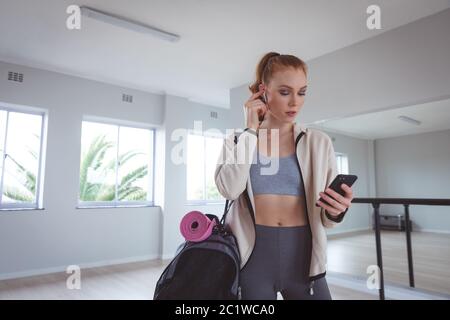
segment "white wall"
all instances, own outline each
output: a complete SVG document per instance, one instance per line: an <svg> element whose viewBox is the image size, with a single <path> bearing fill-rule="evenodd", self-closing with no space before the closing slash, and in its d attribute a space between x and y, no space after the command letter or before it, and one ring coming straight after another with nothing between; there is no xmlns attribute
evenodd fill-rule
<svg viewBox="0 0 450 320"><path fill-rule="evenodd" d="M416 104L422 102L440 100L450 97L450 9L448 9L379 35L317 58L307 61L310 70L307 100L308 107L302 113L302 121L308 123L319 120L341 118L352 115Z"/></svg>
<svg viewBox="0 0 450 320"><path fill-rule="evenodd" d="M352 188L354 193L354 198L369 197L375 197L375 188L374 173L375 169L374 164L374 146L371 140L360 139L330 132L325 131L332 139L335 152L347 154L349 161L349 173L359 176L357 180ZM372 211L372 207L367 204L352 204L351 208L349 209L343 222L338 226L328 230L328 234L334 234L352 231L365 230L370 228L370 215Z"/></svg>
<svg viewBox="0 0 450 320"><path fill-rule="evenodd" d="M450 130L399 137L375 140L376 168L376 182L377 196L382 197L415 198L450 198ZM410 215L413 222L413 229L427 231L450 232L450 207L440 206L410 206ZM404 208L400 205L381 205L380 213L395 214L404 213Z"/></svg>
<svg viewBox="0 0 450 320"><path fill-rule="evenodd" d="M161 219L161 207L94 209L76 209L79 186L80 149L82 115L90 115L131 121L153 125L158 128L163 122L164 99L160 96L51 72L0 62L0 102L38 107L48 110L48 133L46 159L44 197L44 210L22 211L0 211L0 274L3 278L40 272L60 270L71 264L90 265L153 258L158 257L161 233L158 227ZM24 83L15 83L7 80L7 71L24 72ZM131 104L122 102L122 93L133 94L135 103Z"/></svg>
<svg viewBox="0 0 450 320"><path fill-rule="evenodd" d="M178 246L182 243L183 239L179 231L179 224L183 216L189 211L196 210L206 213L215 214L220 217L223 213L224 204L200 206L186 205L187 194L186 185L186 164L175 164L171 159L171 154L175 146L180 144L182 140L178 139L172 141L171 134L176 130L181 128L190 129L194 129L194 121L202 121L202 131L214 128L219 129L224 135L227 128L234 128L229 126L230 122L230 111L226 109L213 107L197 103L190 102L184 98L168 95L166 97L166 121L165 126L167 131L166 142L166 164L165 172L166 178L165 195L166 199L165 203L164 214L163 258L172 258ZM210 118L210 111L215 111L218 115L218 119Z"/></svg>

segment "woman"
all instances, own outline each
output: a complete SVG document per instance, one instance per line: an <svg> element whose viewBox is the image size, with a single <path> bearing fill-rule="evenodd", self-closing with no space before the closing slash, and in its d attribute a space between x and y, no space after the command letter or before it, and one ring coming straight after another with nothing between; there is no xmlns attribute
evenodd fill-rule
<svg viewBox="0 0 450 320"><path fill-rule="evenodd" d="M300 127L295 119L303 105L307 86L307 68L305 63L295 56L269 52L261 60L256 71L256 82L249 88L253 94L245 104L246 129L241 133L227 136L215 172L215 180L218 190L225 198L233 201L225 222L236 237L241 257L240 283L242 299L276 299L278 290L285 299L332 299L325 279L326 267L326 237L325 228L330 228L341 222L353 199L352 189L344 184L345 197L327 188L337 174L334 150L330 137L321 131ZM328 203L320 202L318 198L322 198Z"/></svg>

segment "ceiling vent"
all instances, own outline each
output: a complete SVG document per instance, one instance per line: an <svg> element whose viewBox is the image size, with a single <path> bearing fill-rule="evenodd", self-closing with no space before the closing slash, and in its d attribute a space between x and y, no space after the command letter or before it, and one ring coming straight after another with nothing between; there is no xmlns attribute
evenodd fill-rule
<svg viewBox="0 0 450 320"><path fill-rule="evenodd" d="M132 103L133 101L133 96L131 95L123 94L122 97L122 101L125 102Z"/></svg>
<svg viewBox="0 0 450 320"><path fill-rule="evenodd" d="M215 111L211 111L210 113L210 117L216 119L218 118L218 113Z"/></svg>
<svg viewBox="0 0 450 320"><path fill-rule="evenodd" d="M8 81L20 82L21 84L23 81L23 73L19 73L10 71L8 73Z"/></svg>

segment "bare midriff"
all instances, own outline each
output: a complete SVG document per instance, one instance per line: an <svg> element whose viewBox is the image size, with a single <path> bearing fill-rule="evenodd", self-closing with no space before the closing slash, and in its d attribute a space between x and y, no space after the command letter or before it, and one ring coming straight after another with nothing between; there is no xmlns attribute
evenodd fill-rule
<svg viewBox="0 0 450 320"><path fill-rule="evenodd" d="M271 226L300 226L307 225L308 223L304 201L301 197L290 195L266 194L259 194L254 196L256 224Z"/></svg>

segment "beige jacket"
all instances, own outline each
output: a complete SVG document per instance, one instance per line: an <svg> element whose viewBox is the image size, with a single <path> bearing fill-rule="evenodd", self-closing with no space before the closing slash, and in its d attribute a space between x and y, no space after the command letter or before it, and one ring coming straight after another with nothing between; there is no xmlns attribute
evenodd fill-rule
<svg viewBox="0 0 450 320"><path fill-rule="evenodd" d="M312 254L309 274L312 281L325 275L326 269L327 251L326 253L327 240L325 228L330 228L342 221L346 211L336 217L331 216L323 209L314 205L319 197L319 192L324 191L337 174L335 154L330 137L321 131L302 127L294 122L294 140L296 148L296 153L303 179L306 196L306 204L307 214L312 234ZM241 258L241 269L245 266L253 250L255 243L255 208L251 182L249 176L250 168L257 145L257 135L253 130L247 130L237 134L236 132L226 137L222 149L215 172L215 183L222 196L233 201L224 223L230 228L237 240Z"/></svg>

